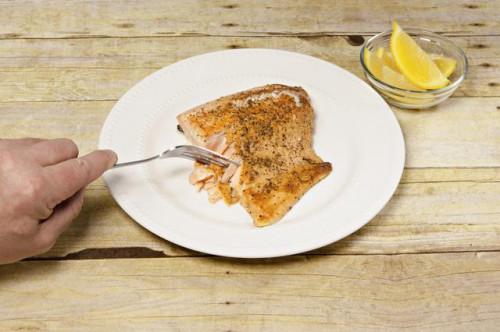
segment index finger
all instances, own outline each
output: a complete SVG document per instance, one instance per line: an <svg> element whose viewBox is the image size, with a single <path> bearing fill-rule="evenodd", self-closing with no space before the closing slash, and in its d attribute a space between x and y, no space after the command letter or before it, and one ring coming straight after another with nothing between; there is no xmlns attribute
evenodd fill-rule
<svg viewBox="0 0 500 332"><path fill-rule="evenodd" d="M116 163L117 157L113 151L109 150L98 150L79 158L67 160L58 164L52 165L44 168L45 175L51 187L50 194L50 199L52 208L61 202L72 196L79 190L85 187L95 180Z"/></svg>

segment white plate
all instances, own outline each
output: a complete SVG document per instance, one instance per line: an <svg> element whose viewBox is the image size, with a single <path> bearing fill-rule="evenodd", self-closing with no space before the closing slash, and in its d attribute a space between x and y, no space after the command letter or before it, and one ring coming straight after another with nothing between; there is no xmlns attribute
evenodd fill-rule
<svg viewBox="0 0 500 332"><path fill-rule="evenodd" d="M310 56L280 50L260 49L242 49L209 53L184 60L155 72L137 84L121 98L111 111L102 130L99 147L114 149L122 162L150 156L174 145L187 142L176 130L176 115L192 107L225 95L269 83L280 83L302 87L310 94L316 114L314 145L319 156L333 164L333 172L308 192L280 222L264 228L255 228L250 218L240 205L228 207L221 203L214 205L208 203L206 193L197 193L187 179L192 166L190 161L168 159L144 165L113 170L106 173L104 179L117 202L133 219L152 232L176 244L201 252L223 256L251 258L284 256L311 250L339 240L365 225L383 208L397 187L403 170L405 153L403 135L394 114L380 96L365 83L350 73L332 64Z"/></svg>

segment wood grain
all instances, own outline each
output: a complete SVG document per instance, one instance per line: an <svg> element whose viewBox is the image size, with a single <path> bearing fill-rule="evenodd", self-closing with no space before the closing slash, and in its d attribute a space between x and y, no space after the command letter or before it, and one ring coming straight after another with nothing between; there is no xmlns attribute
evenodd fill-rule
<svg viewBox="0 0 500 332"><path fill-rule="evenodd" d="M397 110L396 113L404 134L407 151L406 167L495 167L500 166L500 111L498 107L500 103L500 98L453 98L433 109L424 111Z"/></svg>
<svg viewBox="0 0 500 332"><path fill-rule="evenodd" d="M468 77L452 99L434 109L419 112L394 109L406 138L407 168L394 197L376 218L356 233L339 242L304 255L280 259L246 261L209 257L184 249L159 238L139 226L119 208L100 179L88 187L83 212L47 255L0 268L0 331L8 331L328 331L394 331L398 330L487 331L499 329L500 319L500 25L500 1L370 1L352 0L279 1L178 0L166 1L36 0L0 1L0 137L73 137L84 154L95 148L101 127L114 102L139 80L158 69L185 58L210 51L248 47L278 48L309 54L334 63L362 77L357 55L364 38L389 28L391 19L397 19L403 27L418 27L445 34L465 50L470 64Z"/></svg>
<svg viewBox="0 0 500 332"><path fill-rule="evenodd" d="M438 169L422 170L406 170L402 182L395 195L378 216L362 229L338 243L325 247L315 252L323 254L386 254L489 250L500 250L500 171L500 167L486 171L469 169L459 170ZM97 183L88 188L83 212L73 225L63 234L52 250L44 256L49 257L59 257L90 248L143 247L162 252L169 256L182 256L194 254L153 235L131 220L116 204L103 184Z"/></svg>
<svg viewBox="0 0 500 332"><path fill-rule="evenodd" d="M26 262L0 267L0 290L3 304L0 308L0 330L110 331L164 330L181 331L273 331L336 330L383 331L400 329L453 331L460 330L495 330L500 322L500 253L458 253L454 254L375 256L299 256L282 259L248 261L213 258L174 258L40 262Z"/></svg>
<svg viewBox="0 0 500 332"><path fill-rule="evenodd" d="M138 1L134 0L110 1L74 1L56 0L32 1L2 1L0 9L0 22L9 22L0 26L0 35L4 38L83 38L95 36L109 37L217 35L259 36L274 35L310 35L372 33L387 30L392 19L398 19L403 27L417 27L453 35L473 35L498 34L500 26L498 19L500 11L499 1L463 1L446 0L438 2L427 0L412 2L402 0L381 2L373 1L330 1L326 0L306 1L229 1L225 0L209 1L184 0L166 1Z"/></svg>
<svg viewBox="0 0 500 332"><path fill-rule="evenodd" d="M346 38L337 36L319 37L267 37L263 38L229 37L144 38L104 38L48 40L0 40L0 102L31 101L111 100L116 100L138 81L158 69L190 56L216 50L248 47L285 49L315 56L336 64L362 78L363 74L359 61L359 53L360 47L351 45ZM471 61L467 79L455 94L457 96L500 96L500 36L492 37L452 37L457 44L464 48Z"/></svg>

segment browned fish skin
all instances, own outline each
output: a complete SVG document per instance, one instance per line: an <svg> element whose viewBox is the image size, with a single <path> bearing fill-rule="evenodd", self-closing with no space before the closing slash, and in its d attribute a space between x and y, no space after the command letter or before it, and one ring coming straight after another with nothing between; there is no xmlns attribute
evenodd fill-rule
<svg viewBox="0 0 500 332"><path fill-rule="evenodd" d="M178 121L187 137L195 144L204 145L209 137L223 132L228 144L234 144L234 155L242 161L238 196L243 207L249 212L257 226L265 226L277 221L283 217L302 196L308 190L332 171L331 163L321 161L312 148L314 113L308 96L305 90L299 87L292 87L274 84L256 88L218 99L195 108L178 116Z"/></svg>

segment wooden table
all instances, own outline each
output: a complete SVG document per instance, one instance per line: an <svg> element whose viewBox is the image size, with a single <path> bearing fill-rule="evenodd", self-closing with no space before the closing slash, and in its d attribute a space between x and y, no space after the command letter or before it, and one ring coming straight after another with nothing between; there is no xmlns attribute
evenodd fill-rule
<svg viewBox="0 0 500 332"><path fill-rule="evenodd" d="M88 187L85 206L79 218L46 255L0 268L0 330L43 331L151 331L269 331L426 329L445 330L495 330L500 324L500 1L284 1L181 1L25 1L0 1L0 136L10 138L29 136L73 138L84 153L95 149L100 129L111 107L135 82L158 69L185 58L213 50L249 47L280 48L309 54L337 64L361 77L358 53L364 38L390 27L390 19L397 18L404 27L419 27L442 33L464 48L471 64L467 80L449 101L429 111L394 110L406 135L407 161L402 181L393 199L371 223L346 239L313 252L286 258L252 261L212 257L180 248L150 234L128 217L115 203L101 180Z"/></svg>

